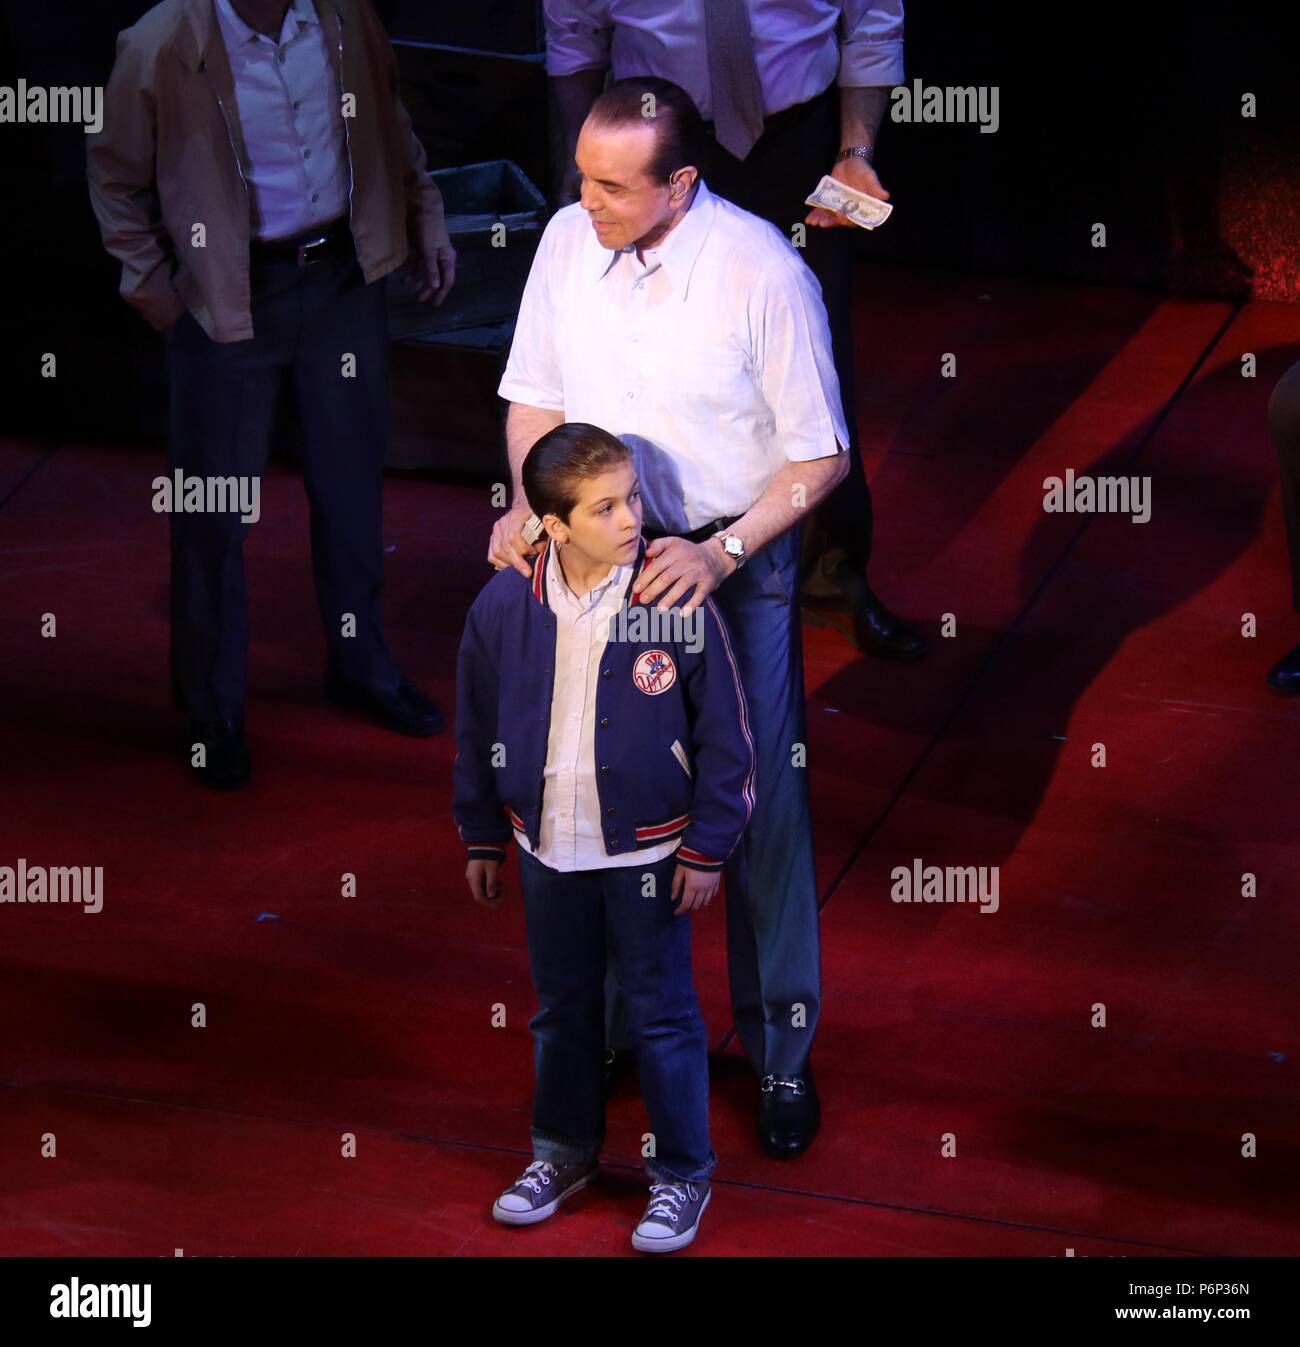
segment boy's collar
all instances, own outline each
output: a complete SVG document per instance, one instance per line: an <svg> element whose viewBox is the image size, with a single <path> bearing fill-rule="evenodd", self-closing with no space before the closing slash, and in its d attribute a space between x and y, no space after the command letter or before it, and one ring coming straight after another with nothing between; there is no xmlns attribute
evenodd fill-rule
<svg viewBox="0 0 1300 1347"><path fill-rule="evenodd" d="M549 566L557 564L558 550L549 536L543 545L542 550L534 559L531 589L533 596L543 607L550 608L547 582ZM632 595L638 592L638 583L646 565L646 539L642 535L638 541L638 552L620 606L630 606Z"/></svg>

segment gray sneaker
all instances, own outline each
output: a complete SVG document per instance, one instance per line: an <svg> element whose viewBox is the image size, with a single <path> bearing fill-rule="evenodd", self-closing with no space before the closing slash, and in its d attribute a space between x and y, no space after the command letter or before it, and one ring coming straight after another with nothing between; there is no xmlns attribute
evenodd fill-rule
<svg viewBox="0 0 1300 1347"><path fill-rule="evenodd" d="M501 1194L494 1204L492 1213L495 1219L508 1225L528 1225L545 1220L553 1214L564 1199L588 1185L598 1172L598 1165L594 1163L586 1167L576 1164L557 1166L545 1161L534 1161L525 1170L518 1180Z"/></svg>
<svg viewBox="0 0 1300 1347"><path fill-rule="evenodd" d="M691 1243L696 1235L701 1217L711 1198L711 1188L708 1180L697 1183L655 1183L650 1187L651 1199L632 1237L632 1246L639 1251L654 1253L675 1251Z"/></svg>

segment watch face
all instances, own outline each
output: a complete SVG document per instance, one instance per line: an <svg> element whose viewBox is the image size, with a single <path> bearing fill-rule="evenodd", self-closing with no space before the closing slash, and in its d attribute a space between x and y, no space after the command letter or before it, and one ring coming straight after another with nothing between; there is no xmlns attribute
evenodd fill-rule
<svg viewBox="0 0 1300 1347"><path fill-rule="evenodd" d="M739 539L733 536L730 536L724 540L724 548L728 554L734 557L740 556L743 552L743 545Z"/></svg>

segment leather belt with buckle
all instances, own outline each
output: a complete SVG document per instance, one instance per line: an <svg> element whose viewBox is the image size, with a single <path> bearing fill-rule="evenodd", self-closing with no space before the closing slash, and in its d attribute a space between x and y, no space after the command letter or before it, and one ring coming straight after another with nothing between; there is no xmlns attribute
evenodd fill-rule
<svg viewBox="0 0 1300 1347"><path fill-rule="evenodd" d="M693 543L699 544L730 527L740 516L718 518L688 533L673 534ZM643 532L647 539L652 540L668 535L650 526L643 526Z"/></svg>
<svg viewBox="0 0 1300 1347"><path fill-rule="evenodd" d="M300 267L344 253L348 247L350 231L346 216L337 221L295 237L272 240L251 240L250 255L259 260L293 262Z"/></svg>

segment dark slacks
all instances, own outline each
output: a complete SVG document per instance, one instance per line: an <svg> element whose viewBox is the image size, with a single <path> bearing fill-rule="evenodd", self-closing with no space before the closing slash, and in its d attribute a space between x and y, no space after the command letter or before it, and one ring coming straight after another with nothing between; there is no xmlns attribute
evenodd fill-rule
<svg viewBox="0 0 1300 1347"><path fill-rule="evenodd" d="M830 168L839 149L839 107L835 84L816 98L768 118L764 132L743 162L715 143L705 176L711 190L773 223L790 240L794 224L803 221L809 210L803 199ZM826 570L840 570L844 581L861 588L872 544L872 503L862 463L857 426L851 317L852 230L808 226L802 255L820 283L828 317L834 360L849 436L850 472L816 511L816 522L826 538Z"/></svg>
<svg viewBox="0 0 1300 1347"><path fill-rule="evenodd" d="M1278 454L1291 574L1293 609L1300 613L1300 360L1282 376L1272 393L1268 407L1268 418L1271 435Z"/></svg>
<svg viewBox="0 0 1300 1347"><path fill-rule="evenodd" d="M268 458L279 398L294 396L302 428L303 474L310 505L313 572L330 668L349 681L380 691L395 690L400 674L383 638L380 607L382 580L382 474L388 434L387 327L383 280L366 284L350 246L345 253L299 267L295 261L253 261L250 271L253 338L229 343L214 342L187 312L173 329L168 346L170 389L169 469L191 476L260 478ZM171 513L171 663L174 701L191 719L240 721L243 713L248 635L242 545L249 526L235 512Z"/></svg>

